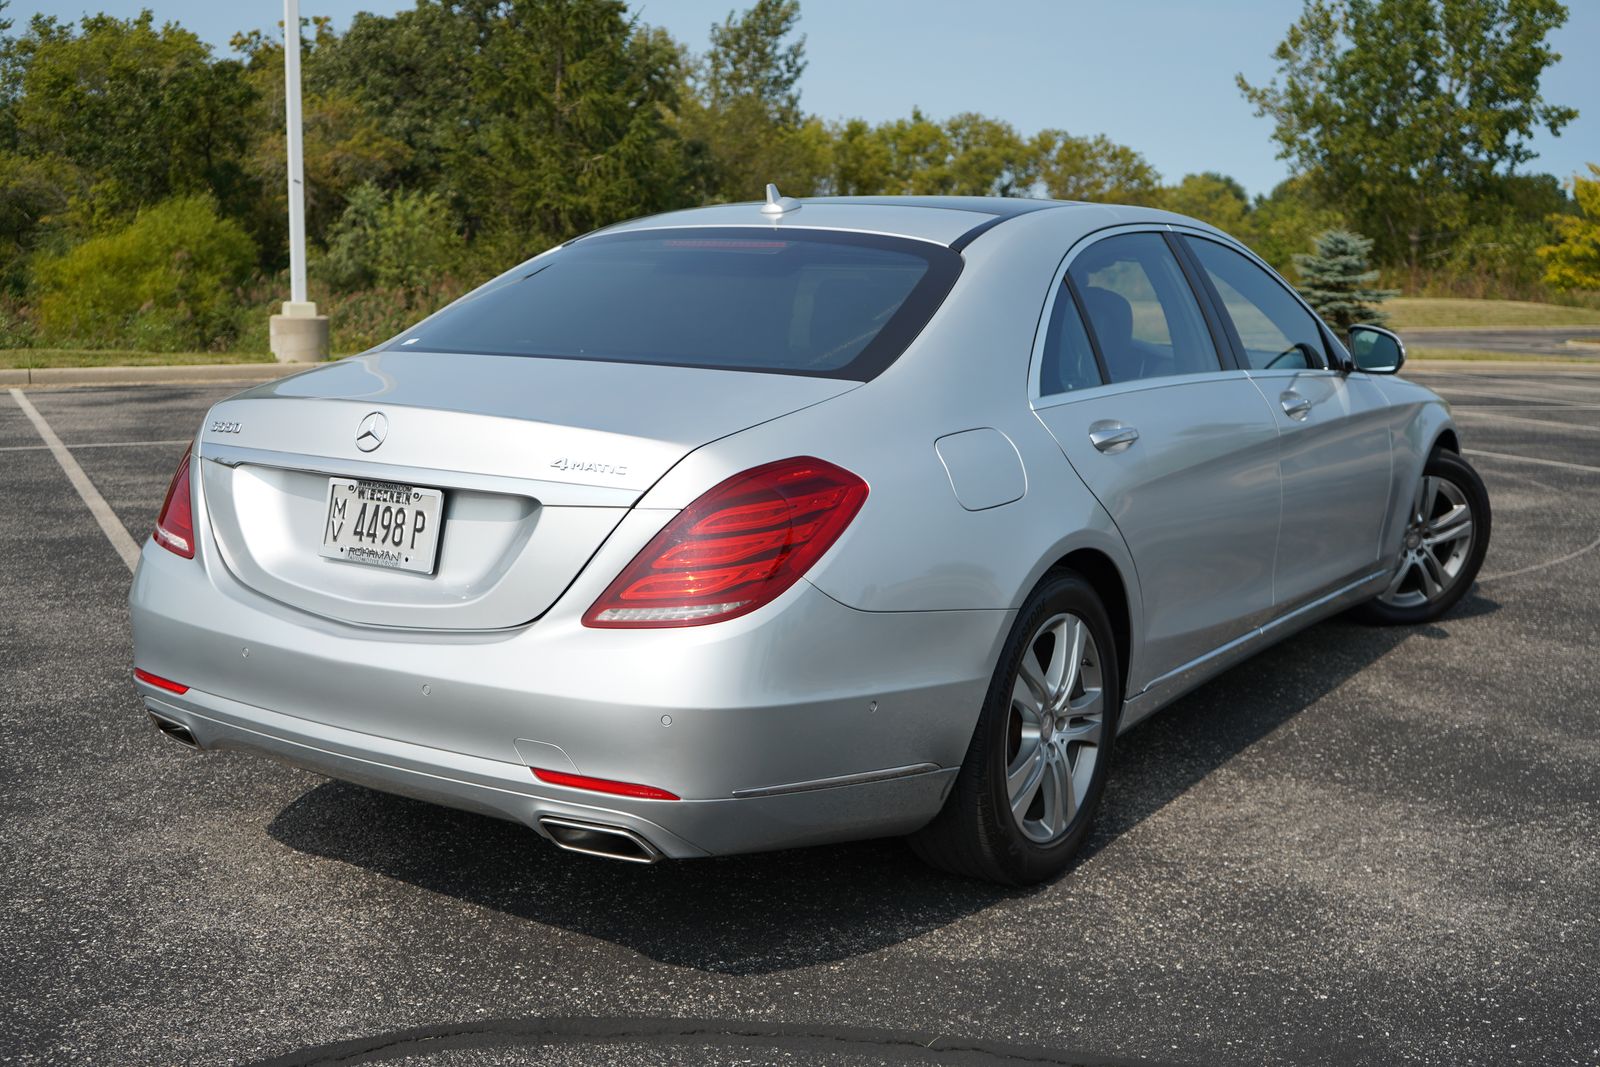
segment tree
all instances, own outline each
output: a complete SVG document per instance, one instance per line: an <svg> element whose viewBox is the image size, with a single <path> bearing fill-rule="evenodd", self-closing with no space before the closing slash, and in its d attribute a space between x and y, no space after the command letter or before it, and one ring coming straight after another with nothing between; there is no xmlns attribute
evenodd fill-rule
<svg viewBox="0 0 1600 1067"><path fill-rule="evenodd" d="M1446 244L1466 225L1496 213L1499 181L1534 156L1529 139L1540 128L1556 133L1577 116L1575 109L1546 103L1539 88L1542 71L1560 58L1545 41L1568 15L1560 0L1305 0L1302 14L1274 52L1279 76L1262 87L1237 77L1238 86L1259 114L1273 119L1281 157L1309 179L1323 201L1340 206L1366 231L1374 234L1380 259L1417 266L1432 249Z"/></svg>
<svg viewBox="0 0 1600 1067"><path fill-rule="evenodd" d="M1236 180L1216 172L1186 175L1177 185L1162 189L1159 200L1161 207L1205 221L1228 233L1243 237L1250 210L1250 201L1244 189Z"/></svg>
<svg viewBox="0 0 1600 1067"><path fill-rule="evenodd" d="M34 157L55 156L72 164L79 174L74 190L89 228L177 194L208 193L229 208L242 204L255 192L240 166L248 133L248 106L253 92L238 61L213 61L208 45L172 22L157 28L148 9L129 21L104 15L86 16L77 27L36 15L22 37L7 42L6 80L15 84L7 112L17 150Z"/></svg>
<svg viewBox="0 0 1600 1067"><path fill-rule="evenodd" d="M535 252L553 243L622 219L687 205L683 143L670 123L681 85L678 49L662 34L639 30L627 17L622 0L525 0L488 5L484 32L476 53L470 60L473 125L456 133L447 168L464 217L474 230L494 228L503 258Z"/></svg>
<svg viewBox="0 0 1600 1067"><path fill-rule="evenodd" d="M1077 137L1060 130L1049 129L1039 132L1031 142L1037 161L1038 175L1049 195L1058 199L1141 204L1151 203L1160 197L1160 175L1139 153L1104 136Z"/></svg>
<svg viewBox="0 0 1600 1067"><path fill-rule="evenodd" d="M1376 305L1395 295L1395 291L1370 288L1378 277L1378 271L1369 268L1369 258L1373 241L1346 230L1331 230L1318 237L1315 254L1299 253L1294 258L1300 281L1299 291L1306 301L1340 334L1346 333L1350 326L1359 323L1383 324L1387 317Z"/></svg>
<svg viewBox="0 0 1600 1067"><path fill-rule="evenodd" d="M1572 182L1573 194L1580 211L1577 215L1555 215L1551 217L1558 239L1557 243L1540 248L1537 252L1545 265L1545 282L1556 289L1600 289L1600 166L1592 163L1587 165L1592 178L1574 177Z"/></svg>
<svg viewBox="0 0 1600 1067"><path fill-rule="evenodd" d="M767 182L778 182L788 195L810 195L820 191L829 167L827 127L802 113L798 83L806 65L804 35L794 36L799 17L799 0L759 0L749 9L710 27L711 49L689 68L689 85L679 109L679 130L697 152L699 164L693 180L701 202L753 199L760 196Z"/></svg>

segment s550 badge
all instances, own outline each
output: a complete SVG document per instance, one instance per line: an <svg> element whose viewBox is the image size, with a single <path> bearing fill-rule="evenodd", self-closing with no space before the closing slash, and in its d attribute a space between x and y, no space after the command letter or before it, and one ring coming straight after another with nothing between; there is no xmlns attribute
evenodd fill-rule
<svg viewBox="0 0 1600 1067"><path fill-rule="evenodd" d="M208 428L210 432L224 434L236 434L241 432L242 425L239 421L219 420L212 420Z"/></svg>

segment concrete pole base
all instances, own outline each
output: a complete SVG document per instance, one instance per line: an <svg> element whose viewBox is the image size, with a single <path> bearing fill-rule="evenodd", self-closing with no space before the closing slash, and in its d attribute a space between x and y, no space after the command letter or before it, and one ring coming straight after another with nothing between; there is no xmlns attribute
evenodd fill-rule
<svg viewBox="0 0 1600 1067"><path fill-rule="evenodd" d="M315 303L285 303L283 307L284 314L271 315L269 322L270 349L280 363L311 363L328 360L330 344L329 317L316 315Z"/></svg>

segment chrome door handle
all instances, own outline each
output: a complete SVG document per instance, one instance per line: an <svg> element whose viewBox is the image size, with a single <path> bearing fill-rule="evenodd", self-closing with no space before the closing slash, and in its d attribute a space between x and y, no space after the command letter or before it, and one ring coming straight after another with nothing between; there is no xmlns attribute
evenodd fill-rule
<svg viewBox="0 0 1600 1067"><path fill-rule="evenodd" d="M1281 407L1290 418L1303 421L1309 414L1312 407L1312 401L1292 390L1286 390L1280 396Z"/></svg>
<svg viewBox="0 0 1600 1067"><path fill-rule="evenodd" d="M1102 453L1113 454L1121 452L1132 446L1140 438L1137 429L1108 420L1094 423L1089 430L1089 438L1092 445Z"/></svg>

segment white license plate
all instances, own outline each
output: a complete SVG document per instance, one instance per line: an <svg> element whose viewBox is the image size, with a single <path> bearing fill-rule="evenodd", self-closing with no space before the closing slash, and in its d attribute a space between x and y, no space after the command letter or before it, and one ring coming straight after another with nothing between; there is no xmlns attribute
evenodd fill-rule
<svg viewBox="0 0 1600 1067"><path fill-rule="evenodd" d="M443 493L439 490L395 483L334 477L329 482L326 513L320 555L353 563L431 574L435 568L442 513Z"/></svg>

